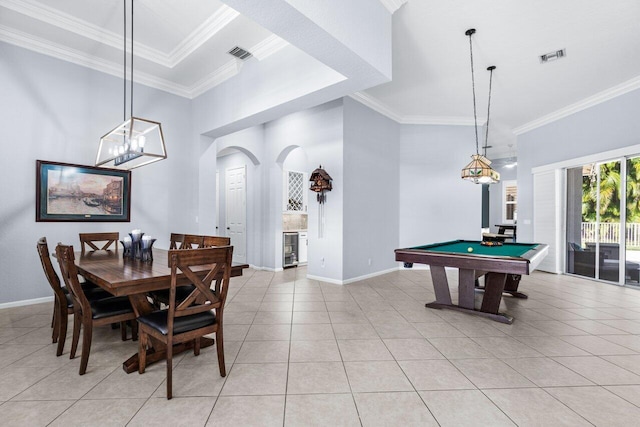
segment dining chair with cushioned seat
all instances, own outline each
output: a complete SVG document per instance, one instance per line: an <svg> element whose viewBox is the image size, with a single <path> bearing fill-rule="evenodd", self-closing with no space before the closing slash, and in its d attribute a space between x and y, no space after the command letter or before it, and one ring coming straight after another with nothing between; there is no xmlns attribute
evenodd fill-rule
<svg viewBox="0 0 640 427"><path fill-rule="evenodd" d="M74 308L74 324L72 345L70 358L74 358L76 353L81 329L83 333L82 353L79 374L84 375L87 367L91 346L93 326L107 325L120 322L123 338L126 339L126 321L132 321L132 340L137 340L137 325L135 313L127 297L112 297L94 300L88 299L78 279L78 272L75 263L75 257L72 246L59 243L56 248L56 254L63 279L70 292Z"/></svg>
<svg viewBox="0 0 640 427"><path fill-rule="evenodd" d="M167 390L167 399L172 399L172 367L173 345L194 340L194 355L200 355L200 338L208 334L215 333L220 376L226 376L223 340L223 313L230 279L233 246L220 247L179 250L169 250L169 259L171 270L170 298L168 308L152 312L138 318L140 336L138 357L139 361L139 373L145 373L147 349L151 337L166 344ZM194 289L183 302L176 299L178 275L183 275L194 284ZM197 266L207 266L205 278L193 271L200 271ZM216 286L211 287L214 281Z"/></svg>
<svg viewBox="0 0 640 427"><path fill-rule="evenodd" d="M86 251L86 246L90 246L90 250L96 251L103 250L113 250L118 251L119 232L102 232L100 233L79 233L79 237L81 245L81 251L84 255ZM100 247L96 244L102 245Z"/></svg>
<svg viewBox="0 0 640 427"><path fill-rule="evenodd" d="M55 271L51 260L46 237L42 237L38 240L37 247L38 252L46 278L54 293L54 310L52 318L52 343L58 343L56 355L59 356L63 353L67 329L67 319L69 314L73 314L73 302L66 287L62 286L59 278ZM89 299L98 299L110 297L112 295L92 284L82 284L83 290Z"/></svg>
<svg viewBox="0 0 640 427"><path fill-rule="evenodd" d="M183 245L178 245L178 241L173 242L174 236L181 236L182 240L178 240L181 244L184 240L185 236L188 236L187 240L188 244L197 244L201 247L205 247L230 246L230 237L212 236L202 236L178 234L172 233L171 236L171 249L188 249L188 247L182 247ZM157 309L161 308L160 304L169 305L169 290L159 290L151 293L151 296ZM194 290L194 285L183 285L176 288L176 298L179 302L183 300Z"/></svg>

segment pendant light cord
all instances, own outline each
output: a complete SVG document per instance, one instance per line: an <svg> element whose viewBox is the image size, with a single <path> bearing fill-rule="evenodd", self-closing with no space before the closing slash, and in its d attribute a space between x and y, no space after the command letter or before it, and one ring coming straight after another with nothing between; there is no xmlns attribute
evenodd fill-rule
<svg viewBox="0 0 640 427"><path fill-rule="evenodd" d="M476 97L475 90L474 65L473 58L472 40L472 36L475 32L475 29L469 29L465 34L469 36L470 52L471 73L472 79L472 87L473 99L475 132L476 150L476 154L479 154L478 129L477 122Z"/></svg>
<svg viewBox="0 0 640 427"><path fill-rule="evenodd" d="M127 120L126 119L126 92L127 88L126 79L126 72L127 54L126 49L127 45L126 36L127 31L126 18L126 0L123 0L123 18L124 26L123 24L124 29L123 34L124 32L123 39L123 78L123 121Z"/></svg>
<svg viewBox="0 0 640 427"><path fill-rule="evenodd" d="M488 102L487 116L486 127L486 131L484 147L484 152L483 154L486 158L486 152L488 145L489 124L490 110L491 101L492 85L492 80L493 70L497 67L495 66L491 66L486 69L491 72L490 73L489 91Z"/></svg>
<svg viewBox="0 0 640 427"><path fill-rule="evenodd" d="M133 35L134 27L134 0L131 0L131 54L130 65L131 69L130 72L130 112L132 118L133 116L133 76L134 44L134 33Z"/></svg>

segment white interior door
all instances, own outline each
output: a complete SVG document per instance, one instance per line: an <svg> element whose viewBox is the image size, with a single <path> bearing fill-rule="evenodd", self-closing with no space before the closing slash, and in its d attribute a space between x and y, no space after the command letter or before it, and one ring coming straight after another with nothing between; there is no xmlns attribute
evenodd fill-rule
<svg viewBox="0 0 640 427"><path fill-rule="evenodd" d="M233 262L246 262L246 166L226 170L225 191L226 219L226 235L231 238L231 243L234 247L233 256Z"/></svg>

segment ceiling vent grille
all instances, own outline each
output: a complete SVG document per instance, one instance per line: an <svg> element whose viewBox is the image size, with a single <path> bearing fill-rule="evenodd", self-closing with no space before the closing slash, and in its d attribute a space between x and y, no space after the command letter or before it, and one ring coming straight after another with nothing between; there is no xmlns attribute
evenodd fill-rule
<svg viewBox="0 0 640 427"><path fill-rule="evenodd" d="M557 60L566 56L566 49L562 49L556 51L541 55L540 56L540 63L544 63L552 61Z"/></svg>
<svg viewBox="0 0 640 427"><path fill-rule="evenodd" d="M228 53L237 58L242 59L240 60L245 60L251 57L253 55L252 54L244 49L243 49L238 46L233 47Z"/></svg>

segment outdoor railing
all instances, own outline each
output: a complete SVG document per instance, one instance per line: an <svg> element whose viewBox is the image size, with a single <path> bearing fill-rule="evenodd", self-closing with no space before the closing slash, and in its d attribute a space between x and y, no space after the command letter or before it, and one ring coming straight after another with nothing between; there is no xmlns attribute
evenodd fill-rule
<svg viewBox="0 0 640 427"><path fill-rule="evenodd" d="M620 243L620 223L599 223L599 243ZM626 243L626 247L640 247L640 223L627 223L625 227ZM582 242L596 242L596 223L586 223L582 222L581 232Z"/></svg>

